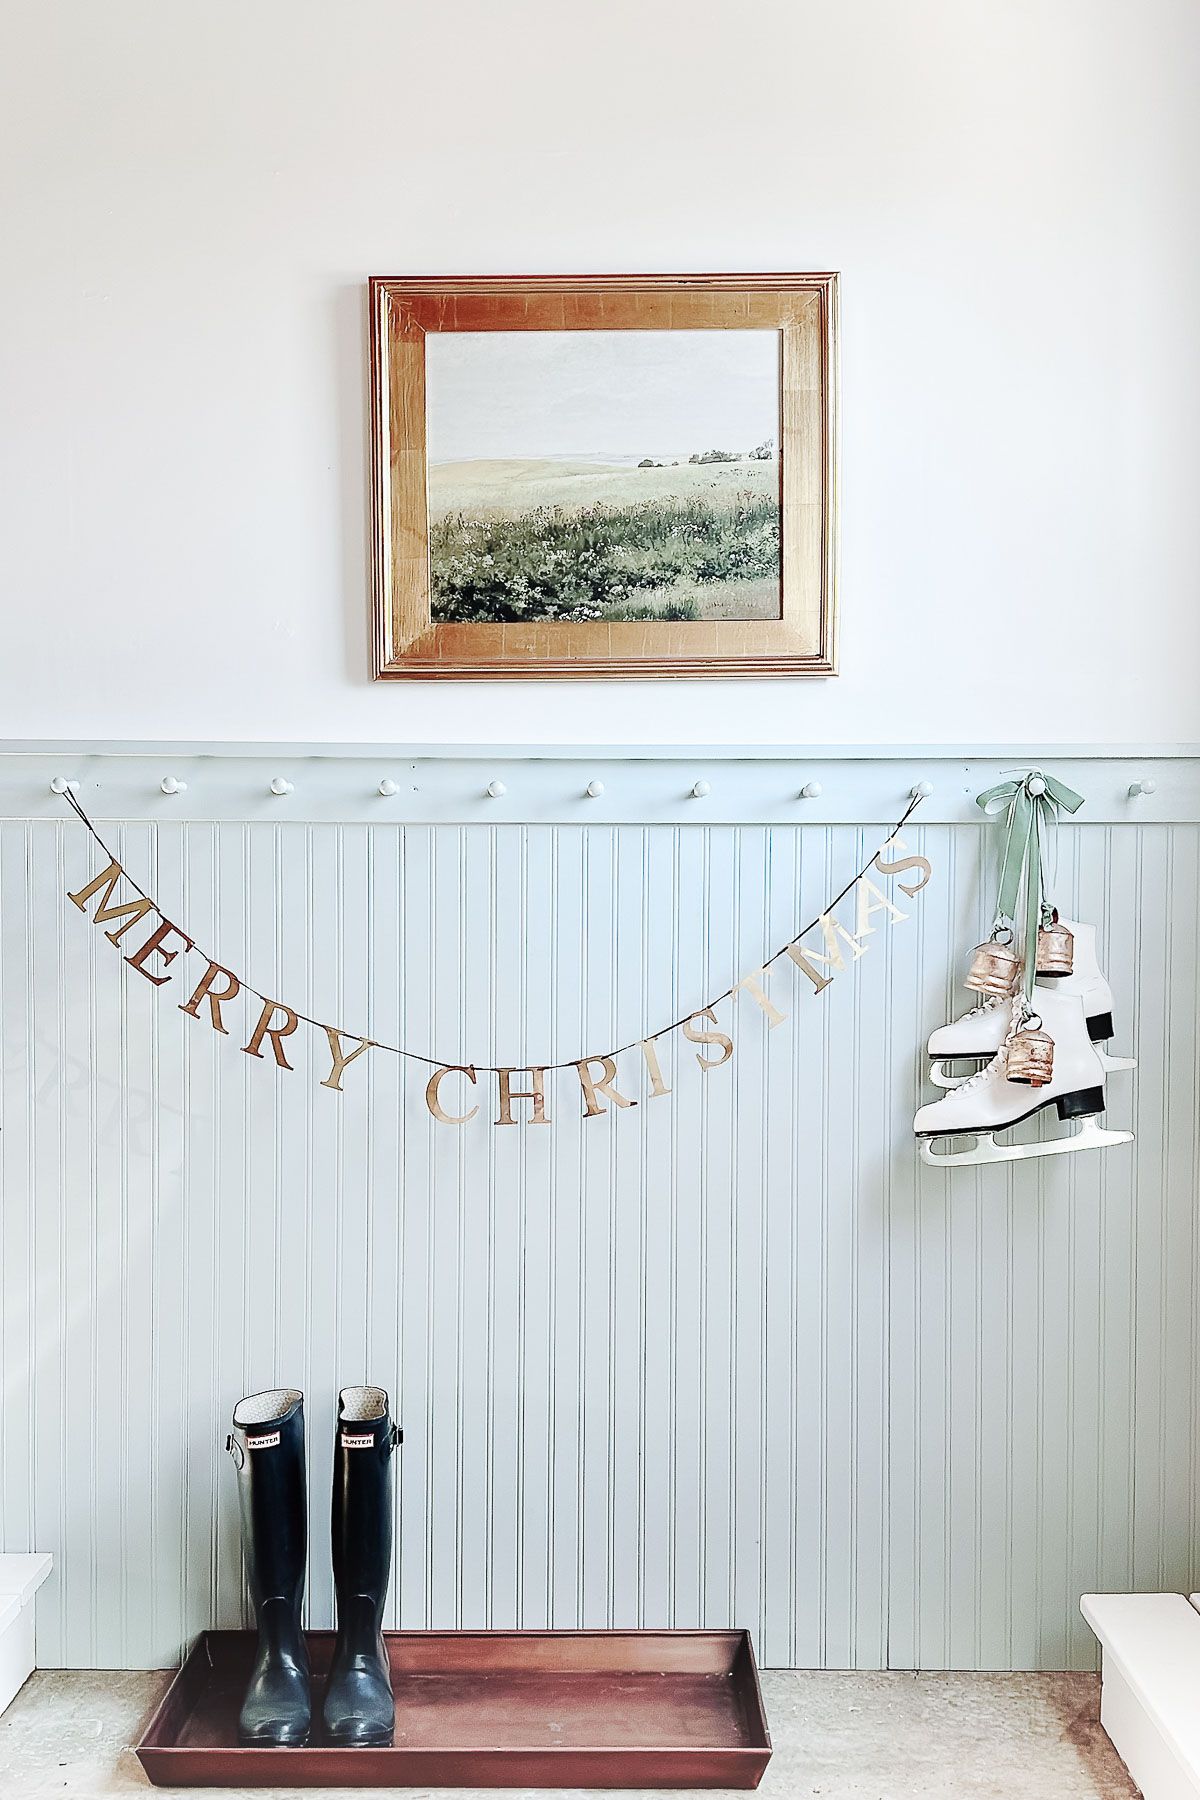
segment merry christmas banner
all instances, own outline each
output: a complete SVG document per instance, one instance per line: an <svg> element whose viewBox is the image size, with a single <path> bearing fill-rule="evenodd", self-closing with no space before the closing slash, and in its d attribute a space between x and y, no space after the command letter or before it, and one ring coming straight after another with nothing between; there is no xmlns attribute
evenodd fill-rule
<svg viewBox="0 0 1200 1800"><path fill-rule="evenodd" d="M723 1030L716 1008L742 994L758 1006L773 1029L786 1021L779 984L768 993L767 971L789 965L810 985L803 991L820 995L838 975L866 954L880 925L893 927L910 916L873 877L895 882L897 891L910 900L927 887L933 872L928 858L910 852L899 834L921 801L917 796L884 842L810 923L750 972L743 975L705 1005L624 1044L562 1060L532 1059L521 1066L443 1061L426 1050L382 1042L348 1028L313 1018L283 999L267 995L217 957L201 949L187 927L173 921L113 855L70 790L63 795L107 861L89 881L67 896L145 980L162 989L177 980L187 996L177 1003L183 1014L223 1036L245 1035L242 1053L261 1059L270 1054L280 1070L291 1071L287 1040L303 1027L322 1036L330 1065L320 1084L340 1095L349 1071L370 1053L394 1055L428 1069L424 1103L437 1123L461 1127L478 1117L485 1103L495 1125L548 1124L547 1076L568 1071L577 1083L585 1118L639 1104L629 1093L636 1077L648 1081L648 1099L670 1094L657 1047L677 1031L694 1048L697 1065L704 1075L729 1063L736 1053L732 1026Z"/></svg>

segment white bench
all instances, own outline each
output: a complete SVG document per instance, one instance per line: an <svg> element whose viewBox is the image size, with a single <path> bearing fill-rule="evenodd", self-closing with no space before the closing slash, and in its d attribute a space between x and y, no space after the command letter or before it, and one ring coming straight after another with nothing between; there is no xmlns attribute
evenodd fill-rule
<svg viewBox="0 0 1200 1800"><path fill-rule="evenodd" d="M47 1554L4 1554L0 1555L0 1713L8 1706L35 1666L34 1595L51 1572L52 1558Z"/></svg>
<svg viewBox="0 0 1200 1800"><path fill-rule="evenodd" d="M1080 1610L1102 1645L1101 1723L1146 1800L1200 1800L1200 1599L1195 1605L1180 1594L1084 1595Z"/></svg>

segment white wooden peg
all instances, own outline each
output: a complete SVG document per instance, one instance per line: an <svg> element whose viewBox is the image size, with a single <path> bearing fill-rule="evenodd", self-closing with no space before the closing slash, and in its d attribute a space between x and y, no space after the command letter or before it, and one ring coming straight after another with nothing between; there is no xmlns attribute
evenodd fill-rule
<svg viewBox="0 0 1200 1800"><path fill-rule="evenodd" d="M910 799L914 800L928 798L933 792L933 784L927 780L923 780L914 785L910 790Z"/></svg>
<svg viewBox="0 0 1200 1800"><path fill-rule="evenodd" d="M55 776L50 783L51 792L60 796L68 792L78 793L80 786L78 781L69 779L62 776Z"/></svg>
<svg viewBox="0 0 1200 1800"><path fill-rule="evenodd" d="M282 797L293 792L293 784L282 776L277 776L270 782L270 793L276 797Z"/></svg>
<svg viewBox="0 0 1200 1800"><path fill-rule="evenodd" d="M503 798L507 791L506 785L498 779L494 779L489 784L486 790L487 796L494 799Z"/></svg>
<svg viewBox="0 0 1200 1800"><path fill-rule="evenodd" d="M1028 780L1028 792L1033 797L1041 797L1046 791L1046 783L1043 777L1035 775Z"/></svg>
<svg viewBox="0 0 1200 1800"><path fill-rule="evenodd" d="M711 786L709 782L701 778L695 782L691 790L691 797L699 799L707 798L711 791Z"/></svg>
<svg viewBox="0 0 1200 1800"><path fill-rule="evenodd" d="M387 798L394 797L399 791L398 786L395 782L387 778L383 778L378 785L378 792L380 796Z"/></svg>
<svg viewBox="0 0 1200 1800"><path fill-rule="evenodd" d="M169 775L163 778L160 784L161 791L164 795L173 796L185 792L187 788L187 783Z"/></svg>
<svg viewBox="0 0 1200 1800"><path fill-rule="evenodd" d="M598 798L602 796L605 790L603 782L597 779L593 779L588 785L586 789L586 796L592 798Z"/></svg>
<svg viewBox="0 0 1200 1800"><path fill-rule="evenodd" d="M812 799L819 798L822 793L822 787L820 783L815 781L810 781L804 785L801 791L801 798Z"/></svg>
<svg viewBox="0 0 1200 1800"><path fill-rule="evenodd" d="M1156 781L1150 777L1133 782L1128 788L1128 797L1132 799L1152 795L1156 790Z"/></svg>

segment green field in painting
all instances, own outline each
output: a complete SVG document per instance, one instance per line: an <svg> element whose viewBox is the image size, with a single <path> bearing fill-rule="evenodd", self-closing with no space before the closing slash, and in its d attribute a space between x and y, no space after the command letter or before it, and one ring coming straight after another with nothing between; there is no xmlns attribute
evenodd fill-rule
<svg viewBox="0 0 1200 1800"><path fill-rule="evenodd" d="M429 491L432 616L436 622L479 621L645 619L762 619L780 616L778 463L745 458L734 462L637 468L627 464L525 459L447 463L430 469Z"/></svg>

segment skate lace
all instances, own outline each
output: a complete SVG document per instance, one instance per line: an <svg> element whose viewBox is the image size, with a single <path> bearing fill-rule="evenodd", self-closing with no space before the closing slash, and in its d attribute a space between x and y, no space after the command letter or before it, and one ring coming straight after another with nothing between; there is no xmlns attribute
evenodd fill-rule
<svg viewBox="0 0 1200 1800"><path fill-rule="evenodd" d="M992 995L984 998L956 1020L955 1023L961 1023L990 1012L1006 1002L1004 997Z"/></svg>
<svg viewBox="0 0 1200 1800"><path fill-rule="evenodd" d="M956 1088L954 1092L963 1093L977 1088L985 1082L1005 1074L1010 1047L1014 1037L1030 1015L1025 1007L1022 997L1009 1002L1011 1009L1010 1022L1001 1046L990 1061ZM994 1004L1004 1003L997 999Z"/></svg>
<svg viewBox="0 0 1200 1800"><path fill-rule="evenodd" d="M1006 1069L1009 1045L1007 1039L992 1060L974 1074L958 1085L954 1091L958 1093L964 1093L977 1088L987 1081L994 1078Z"/></svg>

